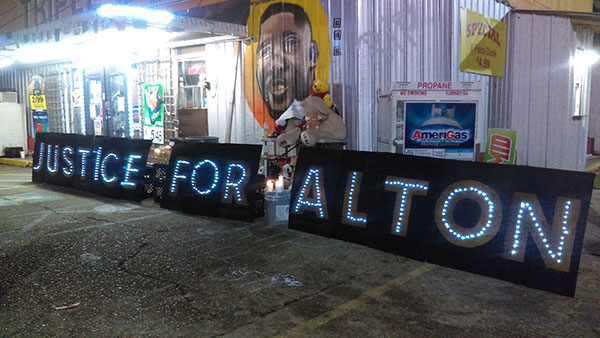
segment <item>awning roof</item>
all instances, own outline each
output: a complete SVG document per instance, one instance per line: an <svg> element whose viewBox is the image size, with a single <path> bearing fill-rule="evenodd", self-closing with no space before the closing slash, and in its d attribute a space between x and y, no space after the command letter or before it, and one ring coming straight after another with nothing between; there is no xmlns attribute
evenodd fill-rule
<svg viewBox="0 0 600 338"><path fill-rule="evenodd" d="M564 11L546 10L524 9L513 9L512 12L519 13L531 14L536 15L555 16L560 17L566 17L570 18L572 23L576 25L584 26L593 30L596 32L600 32L600 13L592 13L576 12Z"/></svg>
<svg viewBox="0 0 600 338"><path fill-rule="evenodd" d="M175 33L173 38L163 42L157 47L175 47L189 45L198 45L223 41L247 39L247 27L242 25L184 16L179 16L169 23L162 25L149 23L123 18L108 18L102 17L95 12L87 12L70 17L49 22L33 27L13 32L0 40L0 58L10 58L15 51L26 46L48 44L64 41L74 38L84 41L88 36L92 41L95 34L110 30L117 31L142 31L147 28L164 32ZM155 41L147 41L149 45Z"/></svg>

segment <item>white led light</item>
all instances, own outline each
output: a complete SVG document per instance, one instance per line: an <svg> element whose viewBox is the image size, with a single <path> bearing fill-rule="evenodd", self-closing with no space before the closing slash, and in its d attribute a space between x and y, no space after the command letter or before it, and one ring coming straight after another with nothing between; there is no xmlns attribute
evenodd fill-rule
<svg viewBox="0 0 600 338"><path fill-rule="evenodd" d="M106 4L98 8L97 12L100 16L109 18L120 17L127 17L145 20L150 23L163 24L167 24L175 18L175 15L167 11L161 10L153 10L142 7Z"/></svg>
<svg viewBox="0 0 600 338"><path fill-rule="evenodd" d="M400 234L405 233L403 227L403 223L408 221L409 211L409 199L411 193L417 193L423 195L427 192L428 188L427 184L418 183L406 180L402 180L398 179L392 180L389 179L385 181L385 187L402 187L398 209L397 214L398 214L396 223L392 229L392 234Z"/></svg>
<svg viewBox="0 0 600 338"><path fill-rule="evenodd" d="M558 245L549 244L549 239L538 219L544 215L536 215L536 211L532 202L526 201L521 201L516 222L513 246L516 250L511 251L512 256L522 255L524 249L519 249L521 243L527 243L523 240L520 241L522 234L520 230L523 226L524 219L521 215L529 215L529 220L534 226L535 231L529 232L533 236L538 236L542 243L541 248L545 253L547 258L553 260L559 264L563 261L559 258L563 255L565 237L568 233L567 225L570 217L570 207L573 201L567 200L564 205L561 220L561 224L563 225L558 233L560 236L560 240ZM524 233L526 237L528 232L526 230ZM535 208L539 211L539 206ZM556 246L556 250L552 249Z"/></svg>
<svg viewBox="0 0 600 338"><path fill-rule="evenodd" d="M244 199L243 191L239 188L244 184L247 179L247 171L245 167L241 164L235 163L230 163L227 168L225 187L223 196L223 200L228 200L230 190L233 189L235 193L235 198L238 203L243 203ZM232 180L232 173L237 169L240 173L238 180L234 182Z"/></svg>
<svg viewBox="0 0 600 338"><path fill-rule="evenodd" d="M351 174L349 190L347 194L348 195L347 206L346 211L344 215L345 219L351 223L366 224L368 219L365 217L357 216L353 215L353 200L358 200L358 197L356 193L357 188L356 187L357 181L357 177L359 176L358 172L354 171Z"/></svg>
<svg viewBox="0 0 600 338"><path fill-rule="evenodd" d="M191 177L191 184L194 191L201 195L206 195L212 193L216 187L218 183L219 179L219 171L217 165L211 160L206 159L197 163L192 172ZM197 179L198 171L201 167L206 165L213 166L213 180L210 186L206 190L201 190L197 188Z"/></svg>
<svg viewBox="0 0 600 338"><path fill-rule="evenodd" d="M436 204L435 215L435 222L442 235L451 243L455 245L467 248L472 248L484 245L495 237L499 230L502 223L502 202L494 189L478 181L472 180L463 180L446 187L440 196ZM476 202L479 209L471 211L465 209L461 210L469 214L479 212L479 219L475 225L464 226L455 221L455 209L463 199L468 199Z"/></svg>
<svg viewBox="0 0 600 338"><path fill-rule="evenodd" d="M85 113L83 112L81 112L81 119L80 123L81 127L81 133L82 135L86 135L86 124Z"/></svg>
<svg viewBox="0 0 600 338"><path fill-rule="evenodd" d="M171 194L175 194L177 187L177 180L183 180L187 179L187 176L179 173L180 170L182 165L189 165L190 163L189 161L185 160L177 160L175 164L172 180L170 188L170 192Z"/></svg>
<svg viewBox="0 0 600 338"><path fill-rule="evenodd" d="M107 171L107 164L108 160L112 159L116 163L119 159L118 155L112 152L108 152L104 157L101 162L101 173L102 181L107 184L113 183L117 180L117 176L115 175L109 177Z"/></svg>
<svg viewBox="0 0 600 338"><path fill-rule="evenodd" d="M62 172L64 176L68 178L73 176L74 172L74 163L71 157L73 155L74 151L73 147L69 146L65 146L62 151L62 154L63 160L67 165L68 166L62 168Z"/></svg>
<svg viewBox="0 0 600 338"><path fill-rule="evenodd" d="M484 236L485 234L492 225L494 221L494 214L489 210L494 210L494 202L489 198L487 193L477 187L472 186L467 188L456 188L448 197L444 203L444 206L441 211L442 217L441 221L446 225L446 228L449 233L458 239L463 240L468 240ZM450 202L458 195L468 191L476 192L477 196L482 197L483 201L488 204L488 208L482 208L481 212L485 214L486 209L487 211L487 221L483 227L475 228L469 233L462 233L455 230L448 222L446 215L448 215Z"/></svg>
<svg viewBox="0 0 600 338"><path fill-rule="evenodd" d="M84 148L79 148L78 151L79 155L80 153L81 161L81 167L80 176L82 180L84 180L86 176L87 160L88 155L89 157L90 151L91 150Z"/></svg>
<svg viewBox="0 0 600 338"><path fill-rule="evenodd" d="M139 172L139 169L133 167L133 161L141 159L143 157L140 155L134 154L130 154L127 158L125 167L124 168L125 173L124 174L124 178L122 182L120 184L124 187L135 187L136 183L132 181L130 181L131 177L131 173L135 173Z"/></svg>
<svg viewBox="0 0 600 338"><path fill-rule="evenodd" d="M45 148L45 144L44 142L40 142L40 146L38 154L37 164L31 168L35 171L40 171L44 162L43 160L44 156Z"/></svg>
<svg viewBox="0 0 600 338"><path fill-rule="evenodd" d="M98 147L94 152L96 155L94 166L94 175L93 177L94 181L98 181L100 178L100 171L102 155L102 147Z"/></svg>
<svg viewBox="0 0 600 338"><path fill-rule="evenodd" d="M308 171L305 179L299 193L298 198L293 209L296 214L302 209L308 208L317 210L319 218L325 218L326 214L326 208L322 201L323 199L320 187L321 168L312 168L308 170ZM313 198L314 202L303 199L309 192L308 188L310 184L310 189L314 189L313 194Z"/></svg>
<svg viewBox="0 0 600 338"><path fill-rule="evenodd" d="M47 149L46 166L47 172L53 175L57 173L58 167L59 151L59 147L58 145L54 145L54 152L52 152L52 145L48 144ZM53 156L53 165L51 168L51 153Z"/></svg>

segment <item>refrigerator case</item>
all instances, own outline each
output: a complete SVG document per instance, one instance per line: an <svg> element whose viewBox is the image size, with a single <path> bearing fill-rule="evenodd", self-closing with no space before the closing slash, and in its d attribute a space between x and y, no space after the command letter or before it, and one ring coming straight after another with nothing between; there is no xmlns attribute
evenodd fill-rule
<svg viewBox="0 0 600 338"><path fill-rule="evenodd" d="M0 102L0 155L5 156L5 147L21 147L25 150L27 150L27 135L25 111L23 104L8 102Z"/></svg>

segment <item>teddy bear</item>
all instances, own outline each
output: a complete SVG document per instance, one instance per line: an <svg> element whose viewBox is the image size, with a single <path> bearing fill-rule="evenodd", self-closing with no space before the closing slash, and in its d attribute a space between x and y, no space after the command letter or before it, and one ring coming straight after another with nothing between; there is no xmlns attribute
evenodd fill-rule
<svg viewBox="0 0 600 338"><path fill-rule="evenodd" d="M318 79L314 81L310 91L309 96L317 96L323 99L329 108L333 107L332 106L331 97L330 97L328 84L324 81Z"/></svg>
<svg viewBox="0 0 600 338"><path fill-rule="evenodd" d="M330 110L325 101L321 98L317 96L310 96L300 103L306 124L303 129L298 127L287 128L284 132L277 137L277 143L283 147L289 147L295 145L300 140L305 146L314 146L319 139L327 138L330 139L342 139L346 138L346 127L341 117L337 114Z"/></svg>

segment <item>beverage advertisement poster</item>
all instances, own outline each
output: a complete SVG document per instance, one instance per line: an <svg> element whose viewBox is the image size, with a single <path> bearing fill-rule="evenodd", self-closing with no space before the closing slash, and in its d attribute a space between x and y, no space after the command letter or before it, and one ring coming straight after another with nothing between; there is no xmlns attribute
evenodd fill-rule
<svg viewBox="0 0 600 338"><path fill-rule="evenodd" d="M477 103L453 102L405 102L404 154L411 155L461 160L474 160L476 115Z"/></svg>
<svg viewBox="0 0 600 338"><path fill-rule="evenodd" d="M143 89L143 95L144 99L143 108L143 115L144 139L153 139L153 143L164 143L164 90L162 84L144 84Z"/></svg>
<svg viewBox="0 0 600 338"><path fill-rule="evenodd" d="M47 132L49 131L49 127L48 116L47 111L34 111L36 110L32 111L32 116L34 127L34 137L39 132Z"/></svg>
<svg viewBox="0 0 600 338"><path fill-rule="evenodd" d="M488 137L484 161L488 163L505 164L515 164L516 144L517 134L516 130L489 128L488 131Z"/></svg>

